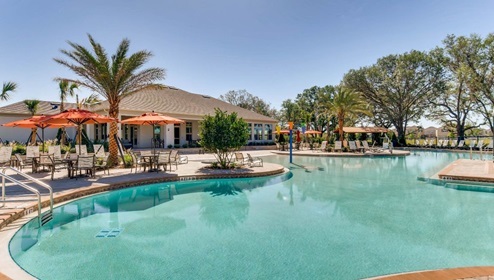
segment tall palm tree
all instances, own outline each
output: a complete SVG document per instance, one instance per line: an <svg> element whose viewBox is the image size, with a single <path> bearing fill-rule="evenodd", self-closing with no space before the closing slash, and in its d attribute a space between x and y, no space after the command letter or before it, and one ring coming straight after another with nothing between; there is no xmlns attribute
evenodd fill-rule
<svg viewBox="0 0 494 280"><path fill-rule="evenodd" d="M81 78L76 80L66 79L66 80L87 88L99 94L108 100L109 106L108 111L110 117L118 118L119 114L119 104L124 97L135 92L146 89L156 89L162 86L154 82L165 78L165 70L161 68L153 68L141 69L146 62L150 59L153 53L146 51L139 51L133 54L128 55L130 41L127 39L123 39L117 49L116 53L110 58L103 47L92 38L88 33L88 37L93 50L90 50L81 45L68 41L73 50L61 50L61 53L69 58L70 62L66 60L55 58L56 62L72 70L72 71ZM110 123L110 138L109 145L110 159L115 165L118 161L118 151L117 144L113 136L117 134L118 128L116 123ZM63 80L61 77L55 80Z"/></svg>
<svg viewBox="0 0 494 280"><path fill-rule="evenodd" d="M62 112L65 110L64 106L64 102L65 102L68 96L73 97L75 93L74 94L74 90L78 88L78 84L72 83L66 80L60 80L59 82L60 98L60 112ZM62 146L65 145L66 136L66 132L65 127L62 127L61 130L62 131L61 136L60 143Z"/></svg>
<svg viewBox="0 0 494 280"><path fill-rule="evenodd" d="M30 112L31 116L33 116L37 113L39 106L40 101L38 100L24 100L24 104L25 104L27 110ZM31 139L31 144L35 146L36 142L37 128L32 128Z"/></svg>
<svg viewBox="0 0 494 280"><path fill-rule="evenodd" d="M17 84L13 82L4 82L3 85L2 92L0 95L0 100L5 101L6 101L10 98L9 94L10 92L14 92L17 88Z"/></svg>
<svg viewBox="0 0 494 280"><path fill-rule="evenodd" d="M364 101L359 93L345 87L340 86L336 88L333 98L325 105L327 110L337 117L338 121L338 129L340 136L340 141L343 141L344 137L343 133L343 129L345 118L352 115L364 114L369 115L370 113L367 107L367 103Z"/></svg>

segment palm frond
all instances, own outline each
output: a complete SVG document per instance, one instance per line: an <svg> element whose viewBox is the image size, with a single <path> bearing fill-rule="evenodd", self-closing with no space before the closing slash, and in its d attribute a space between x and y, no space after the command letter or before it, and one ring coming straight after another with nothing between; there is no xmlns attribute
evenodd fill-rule
<svg viewBox="0 0 494 280"><path fill-rule="evenodd" d="M0 100L7 101L10 97L9 93L12 92L14 92L17 88L17 84L13 82L5 82L4 84L3 82L2 92L0 95Z"/></svg>

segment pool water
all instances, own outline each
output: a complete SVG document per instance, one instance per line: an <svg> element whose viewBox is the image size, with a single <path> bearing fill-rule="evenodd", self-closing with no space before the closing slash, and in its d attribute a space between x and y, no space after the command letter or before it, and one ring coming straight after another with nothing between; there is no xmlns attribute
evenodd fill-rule
<svg viewBox="0 0 494 280"><path fill-rule="evenodd" d="M10 242L11 255L20 266L39 279L356 279L400 272L466 266L494 265L494 193L489 193L454 190L416 180L418 176L435 173L457 158L467 158L468 154L425 152L415 152L406 157L342 158L312 157L294 157L294 165L289 165L287 157L275 156L264 158L266 162L279 163L291 169L289 174L265 178L191 181L150 185L116 191L84 198L55 209L53 220L38 231L35 220L21 228Z"/></svg>

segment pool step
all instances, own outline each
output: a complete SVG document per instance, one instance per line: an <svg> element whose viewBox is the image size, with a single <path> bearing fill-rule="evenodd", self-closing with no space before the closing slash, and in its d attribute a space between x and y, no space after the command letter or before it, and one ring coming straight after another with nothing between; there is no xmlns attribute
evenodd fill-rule
<svg viewBox="0 0 494 280"><path fill-rule="evenodd" d="M494 188L493 186L483 185L471 184L451 183L447 183L444 185L447 189L448 188L465 191L469 191L486 192L494 192Z"/></svg>
<svg viewBox="0 0 494 280"><path fill-rule="evenodd" d="M41 218L41 224L42 226L49 222L49 221L53 220L53 215L52 211L48 211L44 213Z"/></svg>

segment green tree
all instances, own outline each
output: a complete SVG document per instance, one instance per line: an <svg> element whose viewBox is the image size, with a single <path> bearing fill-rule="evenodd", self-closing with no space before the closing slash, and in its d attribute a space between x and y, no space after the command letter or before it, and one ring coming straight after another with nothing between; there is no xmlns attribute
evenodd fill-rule
<svg viewBox="0 0 494 280"><path fill-rule="evenodd" d="M30 112L31 116L33 116L38 112L40 100L25 100L22 102L24 102L26 109ZM37 128L35 127L36 128L32 128L31 139L31 144L34 145L36 144Z"/></svg>
<svg viewBox="0 0 494 280"><path fill-rule="evenodd" d="M494 125L491 120L492 118L492 109L494 106L494 33L490 33L483 40L479 35L473 34L469 37L462 36L448 35L443 42L444 47L449 54L455 58L458 65L458 72L463 78L468 88L475 98L479 105L477 112L485 118L490 125L491 131L494 132Z"/></svg>
<svg viewBox="0 0 494 280"><path fill-rule="evenodd" d="M293 102L291 99L287 99L282 102L280 113L280 120L282 124L286 124L289 122L295 122L296 120L300 120L302 117L301 111L297 103Z"/></svg>
<svg viewBox="0 0 494 280"><path fill-rule="evenodd" d="M3 101L7 101L10 97L10 93L15 91L17 88L17 84L13 82L4 82L3 85L2 89L2 93L0 95L0 100Z"/></svg>
<svg viewBox="0 0 494 280"><path fill-rule="evenodd" d="M251 94L245 90L230 90L224 95L220 95L219 99L229 103L240 107L257 113L268 117L277 118L278 114L276 109L271 107L271 105L259 97L255 96Z"/></svg>
<svg viewBox="0 0 494 280"><path fill-rule="evenodd" d="M441 122L443 127L454 128L459 141L464 139L465 131L478 127L479 125L475 126L467 125L473 123L471 118L472 112L479 109L479 103L477 97L469 89L466 84L466 78L461 69L465 66L460 62L461 59L456 52L451 49L445 49L437 48L434 52L438 55L443 57L443 64L448 73L448 80L445 90L430 96L428 100L429 104L429 109L426 115L428 119Z"/></svg>
<svg viewBox="0 0 494 280"><path fill-rule="evenodd" d="M418 121L424 114L429 97L445 90L444 70L440 62L435 57L423 52L417 51L411 51L411 52L399 55L389 55L378 60L376 64L369 67L364 67L358 70L351 70L344 77L344 85L354 90L362 93L366 101L370 103L372 112L375 118L381 119L380 123L390 122L397 129L399 143L405 146L405 133L408 123L414 121Z"/></svg>
<svg viewBox="0 0 494 280"><path fill-rule="evenodd" d="M353 115L354 116L358 114L370 114L367 107L367 103L364 101L359 93L348 88L341 86L337 86L335 90L333 98L327 103L323 105L323 109L325 107L326 111L332 112L336 116L338 120L338 129L341 142L344 138L343 130L345 119Z"/></svg>
<svg viewBox="0 0 494 280"><path fill-rule="evenodd" d="M243 119L238 117L236 111L229 114L219 109L215 109L215 116L206 115L200 123L200 130L199 134L201 146L215 154L221 168L230 168L234 152L239 150L242 146L246 144L249 136L248 125Z"/></svg>
<svg viewBox="0 0 494 280"><path fill-rule="evenodd" d="M110 117L118 118L119 114L119 106L121 101L124 97L139 91L147 89L157 89L163 86L154 82L165 78L165 70L161 68L153 68L141 69L146 62L152 57L152 53L148 51L141 51L128 55L130 42L128 39L123 39L119 45L115 54L109 57L104 48L94 40L92 36L88 34L89 41L92 47L92 51L81 45L68 41L73 50L61 50L62 54L69 58L72 62L57 58L53 59L58 63L68 68L81 78L77 80L57 78L58 81L64 80L82 86L100 94L102 96L107 99L109 105L108 112ZM113 136L118 134L118 128L116 123L110 123L109 142L110 162L118 163L118 151L117 144Z"/></svg>

